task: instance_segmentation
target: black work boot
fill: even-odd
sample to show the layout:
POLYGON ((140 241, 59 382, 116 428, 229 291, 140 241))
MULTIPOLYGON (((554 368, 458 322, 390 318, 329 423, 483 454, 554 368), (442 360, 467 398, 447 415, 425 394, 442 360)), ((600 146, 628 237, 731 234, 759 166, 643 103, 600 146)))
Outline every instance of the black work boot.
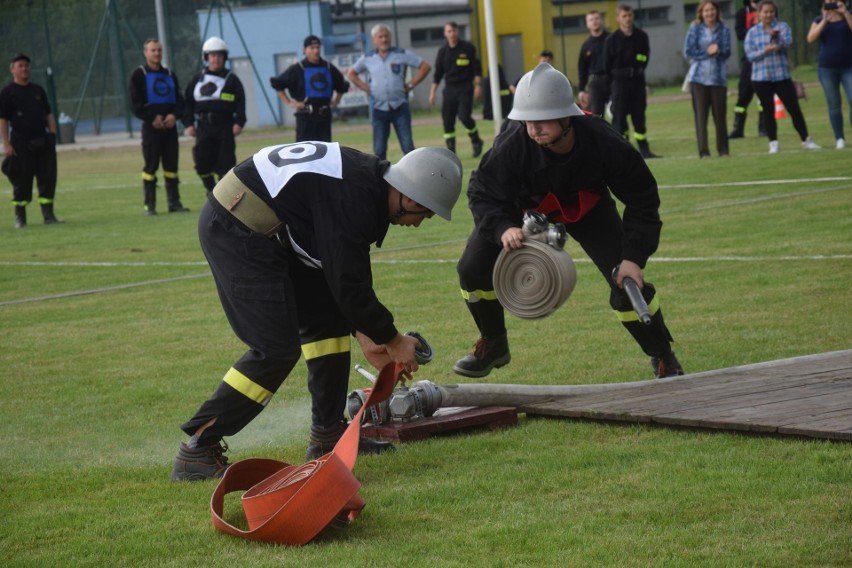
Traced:
POLYGON ((474 344, 474 351, 456 362, 453 371, 462 376, 478 378, 488 375, 493 368, 499 368, 508 364, 511 358, 506 335, 489 337, 482 337, 474 344))
MULTIPOLYGON (((330 427, 312 426, 309 444, 306 453, 306 461, 314 460, 332 451, 348 426, 346 422, 341 422, 330 427)), ((396 450, 391 442, 372 439, 373 438, 361 437, 359 441, 358 455, 374 455, 396 450)))
POLYGON ((729 139, 735 139, 744 138, 744 130, 746 119, 746 112, 735 112, 734 116, 734 120, 733 127, 728 136, 729 139))
POLYGON ((471 136, 471 140, 473 148, 473 152, 472 157, 477 159, 482 153, 484 144, 482 140, 477 133, 471 136))
POLYGON ((454 138, 446 138, 445 141, 447 148, 454 153, 456 153, 456 139, 454 138))
POLYGON ((149 216, 157 214, 156 207, 156 179, 152 180, 143 180, 143 187, 145 210, 145 215, 149 216))
POLYGON ((659 357, 651 357, 651 365, 655 373, 655 378, 661 378, 684 375, 684 370, 673 352, 671 351, 659 357))
POLYGON ((640 153, 644 159, 652 159, 661 158, 661 156, 652 153, 649 147, 649 144, 647 140, 641 140, 637 142, 639 149, 640 153))
POLYGON ((171 481, 200 481, 221 478, 229 465, 228 459, 224 454, 228 449, 227 444, 220 440, 211 445, 191 448, 185 443, 181 443, 178 454, 175 459, 171 476, 171 481))
POLYGON ((26 210, 25 206, 17 205, 15 207, 15 228, 19 229, 26 227, 27 223, 26 210))
POLYGON ((167 178, 165 181, 165 186, 168 202, 168 210, 170 213, 175 212, 189 212, 190 210, 182 205, 178 188, 179 182, 176 178, 167 178))
POLYGON ((201 175, 200 178, 206 190, 208 195, 212 192, 216 184, 216 180, 214 174, 207 174, 205 175, 201 175))
POLYGON ((59 224, 64 222, 56 217, 53 210, 53 203, 48 203, 46 204, 41 204, 42 213, 44 220, 44 224, 59 224))

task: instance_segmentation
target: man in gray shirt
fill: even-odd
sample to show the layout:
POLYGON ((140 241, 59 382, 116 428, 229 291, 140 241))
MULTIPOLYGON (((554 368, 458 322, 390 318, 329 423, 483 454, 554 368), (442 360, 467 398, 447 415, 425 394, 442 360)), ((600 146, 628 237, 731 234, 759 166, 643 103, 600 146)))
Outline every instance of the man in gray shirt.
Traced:
POLYGON ((412 52, 404 49, 391 47, 392 36, 390 28, 384 24, 378 24, 371 29, 371 36, 375 49, 363 54, 348 71, 348 78, 356 86, 370 95, 372 111, 373 141, 374 154, 385 160, 391 124, 395 130, 404 154, 411 152, 414 148, 411 124, 411 115, 408 99, 408 93, 424 80, 431 70, 430 64, 412 52), (407 66, 416 70, 410 82, 405 82, 407 66), (369 75, 368 83, 362 80, 358 75, 366 71, 369 75))

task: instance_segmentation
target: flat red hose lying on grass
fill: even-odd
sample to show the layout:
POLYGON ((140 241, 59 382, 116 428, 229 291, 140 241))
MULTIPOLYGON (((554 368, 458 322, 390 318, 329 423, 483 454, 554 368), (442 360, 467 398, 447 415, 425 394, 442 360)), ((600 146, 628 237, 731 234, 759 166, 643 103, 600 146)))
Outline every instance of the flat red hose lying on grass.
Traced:
POLYGON ((353 521, 366 503, 357 493, 361 485, 352 472, 357 458, 362 414, 367 408, 388 398, 401 374, 401 368, 394 364, 388 364, 381 371, 365 403, 351 422, 332 452, 300 466, 270 459, 252 458, 236 462, 229 466, 213 493, 210 504, 213 523, 218 530, 236 536, 248 539, 288 545, 303 545, 308 543, 340 516, 353 521), (241 499, 249 529, 245 531, 233 526, 222 518, 225 494, 246 489, 241 499))

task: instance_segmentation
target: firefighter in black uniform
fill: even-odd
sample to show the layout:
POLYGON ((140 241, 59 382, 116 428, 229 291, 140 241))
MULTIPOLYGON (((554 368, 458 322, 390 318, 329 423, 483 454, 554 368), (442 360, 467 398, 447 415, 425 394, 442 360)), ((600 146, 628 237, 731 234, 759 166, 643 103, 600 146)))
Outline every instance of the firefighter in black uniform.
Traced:
POLYGON ((481 96, 482 65, 476 55, 476 48, 470 43, 460 39, 458 23, 451 21, 444 25, 444 36, 448 42, 439 49, 436 58, 433 80, 429 97, 430 106, 435 104, 437 88, 443 78, 445 82, 442 104, 442 114, 445 143, 451 151, 456 152, 455 122, 457 117, 466 128, 472 144, 474 158, 479 157, 483 149, 483 142, 479 135, 476 123, 471 114, 474 99, 478 100, 481 96))
POLYGON ((609 33, 604 29, 601 13, 595 9, 586 14, 585 21, 590 34, 581 47, 578 61, 579 83, 578 88, 580 92, 588 94, 590 112, 599 116, 603 116, 610 97, 610 81, 606 73, 604 63, 604 45, 609 33))
MULTIPOLYGON (((343 418, 350 368, 350 334, 355 333, 367 359, 378 368, 391 361, 402 364, 408 373, 416 370, 415 348, 419 340, 398 333, 392 314, 377 298, 372 285, 370 245, 380 246, 390 225, 417 226, 435 213, 448 220, 461 189, 462 167, 457 157, 444 148, 419 148, 392 165, 377 157, 332 143, 306 142, 264 148, 237 166, 219 182, 199 216, 199 233, 202 249, 210 265, 226 315, 236 335, 250 347, 225 375, 215 392, 182 428, 191 440, 181 444, 172 473, 172 480, 198 480, 221 476, 227 464, 221 437, 235 435, 261 412, 303 354, 308 368, 308 388, 312 397, 312 426, 306 458, 312 460, 332 450, 347 426, 343 418)), ((393 448, 389 443, 363 439, 360 446, 361 453, 378 453, 393 448)))
POLYGON ((146 63, 134 70, 131 75, 129 87, 131 107, 135 116, 142 120, 143 182, 145 215, 156 215, 156 172, 162 162, 169 213, 190 211, 180 202, 178 171, 179 148, 176 121, 183 116, 184 100, 175 74, 161 65, 162 47, 157 39, 147 39, 144 44, 143 51, 146 63))
MULTIPOLYGON (((749 29, 758 21, 757 2, 750 0, 744 0, 742 8, 738 10, 735 16, 735 31, 740 44, 742 54, 740 62, 740 72, 738 86, 738 97, 734 109, 734 117, 733 128, 728 135, 729 139, 743 138, 748 106, 751 102, 754 95, 751 77, 752 71, 752 63, 748 59, 742 46, 749 29)), ((758 99, 758 136, 766 136, 762 108, 758 99)))
POLYGON ((208 193, 212 190, 216 182, 236 164, 236 154, 235 137, 239 135, 246 122, 244 89, 240 79, 224 67, 228 54, 227 44, 220 38, 214 36, 205 41, 202 47, 203 56, 207 64, 205 69, 191 79, 186 89, 184 122, 186 134, 196 138, 193 154, 196 171, 208 193))
POLYGON ((303 41, 305 58, 301 61, 289 67, 277 77, 271 78, 271 84, 284 104, 295 110, 296 124, 296 142, 307 141, 323 141, 330 142, 332 138, 332 109, 338 105, 342 97, 349 89, 349 85, 338 68, 320 57, 321 41, 317 36, 309 35, 303 41))
POLYGON ((643 278, 642 268, 657 248, 662 224, 658 212, 660 203, 656 181, 639 153, 623 137, 600 117, 583 113, 573 101, 572 87, 564 75, 545 63, 523 76, 517 88, 510 126, 496 138, 493 148, 487 152, 469 180, 468 201, 476 224, 457 267, 463 296, 481 335, 473 352, 457 362, 453 371, 464 376, 481 377, 511 361, 503 310, 494 291, 492 271, 501 249, 509 251, 522 247, 522 211, 535 208, 553 221, 565 224, 566 232, 579 244, 596 265, 610 289, 610 304, 619 319, 650 359, 657 377, 684 374, 670 346, 672 339, 665 324, 654 287, 643 278), (623 277, 630 277, 638 283, 653 315, 650 326, 640 322, 622 286, 623 277), (613 195, 624 204, 624 214, 620 218, 613 195), (613 268, 618 267, 617 284, 612 281, 613 268))
POLYGON ((648 35, 642 30, 634 26, 634 11, 629 5, 619 5, 617 9, 618 30, 614 31, 605 41, 605 70, 612 82, 611 94, 612 100, 611 110, 613 115, 612 125, 627 138, 629 131, 627 120, 629 114, 633 125, 634 136, 643 157, 647 159, 660 157, 651 152, 647 138, 646 119, 647 96, 646 92, 645 71, 649 61, 650 48, 648 35))
POLYGON ((0 91, 0 133, 3 143, 4 159, 4 170, 13 186, 12 200, 15 210, 15 228, 23 228, 27 225, 26 206, 32 200, 33 178, 37 180, 39 200, 45 224, 62 223, 54 214, 54 200, 57 180, 56 135, 56 123, 50 108, 45 90, 39 85, 30 82, 30 57, 20 53, 12 56, 10 70, 14 80, 0 91))

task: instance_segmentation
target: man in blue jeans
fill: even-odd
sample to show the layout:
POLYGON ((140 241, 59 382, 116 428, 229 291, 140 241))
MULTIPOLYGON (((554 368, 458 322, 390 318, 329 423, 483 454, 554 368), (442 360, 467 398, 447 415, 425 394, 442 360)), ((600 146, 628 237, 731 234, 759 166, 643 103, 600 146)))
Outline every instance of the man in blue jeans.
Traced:
POLYGON ((390 28, 384 24, 378 24, 371 29, 371 36, 375 49, 363 54, 348 71, 348 78, 356 86, 370 95, 372 111, 373 139, 373 153, 385 160, 391 124, 395 130, 404 154, 411 152, 414 148, 411 125, 411 115, 408 100, 408 93, 424 80, 431 70, 430 64, 409 50, 391 47, 392 37, 390 28), (414 69, 414 75, 410 82, 406 82, 407 67, 414 69), (359 73, 367 72, 369 84, 360 78, 359 73))

